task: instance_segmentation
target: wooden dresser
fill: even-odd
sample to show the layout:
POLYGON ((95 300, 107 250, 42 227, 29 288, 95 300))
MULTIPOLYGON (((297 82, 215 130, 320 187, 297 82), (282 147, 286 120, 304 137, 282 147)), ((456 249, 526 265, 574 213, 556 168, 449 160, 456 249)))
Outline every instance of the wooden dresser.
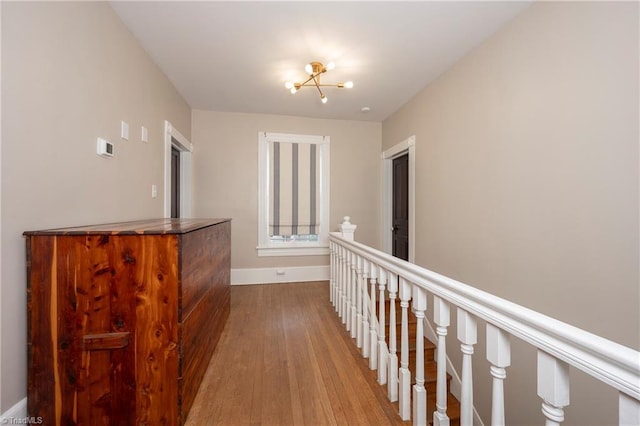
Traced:
POLYGON ((47 425, 183 425, 230 311, 230 219, 160 219, 93 226, 26 232, 28 285, 28 411, 30 416, 41 416, 47 425))

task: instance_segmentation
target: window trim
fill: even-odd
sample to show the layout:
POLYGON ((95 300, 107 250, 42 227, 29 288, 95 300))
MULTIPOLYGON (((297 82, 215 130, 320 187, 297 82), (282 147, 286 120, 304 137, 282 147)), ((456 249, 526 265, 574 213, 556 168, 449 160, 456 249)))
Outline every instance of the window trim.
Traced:
POLYGON ((329 222, 330 154, 330 136, 324 136, 264 132, 259 132, 258 137, 259 148, 258 154, 258 244, 256 248, 259 256, 290 256, 313 255, 327 255, 329 251, 328 226, 329 222), (293 241, 274 242, 269 237, 269 203, 270 197, 269 166, 270 162, 268 144, 275 141, 280 142, 317 144, 319 148, 320 206, 320 217, 319 238, 317 242, 293 241))

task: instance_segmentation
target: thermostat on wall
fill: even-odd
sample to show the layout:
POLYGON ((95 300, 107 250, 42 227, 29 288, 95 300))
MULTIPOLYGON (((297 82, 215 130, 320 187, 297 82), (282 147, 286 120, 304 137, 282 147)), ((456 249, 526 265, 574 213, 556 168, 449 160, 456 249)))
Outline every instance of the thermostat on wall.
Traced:
POLYGON ((97 154, 104 157, 113 157, 114 155, 114 148, 113 144, 104 139, 98 137, 97 142, 97 154))

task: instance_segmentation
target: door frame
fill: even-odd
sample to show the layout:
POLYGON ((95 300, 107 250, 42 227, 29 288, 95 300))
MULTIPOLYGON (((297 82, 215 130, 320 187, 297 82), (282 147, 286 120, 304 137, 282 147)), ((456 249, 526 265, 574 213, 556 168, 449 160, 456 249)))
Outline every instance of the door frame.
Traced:
POLYGON ((164 218, 171 218, 171 148, 175 147, 180 153, 180 218, 192 218, 192 164, 193 144, 176 129, 172 126, 170 122, 165 120, 164 145, 164 218))
POLYGON ((382 215, 381 232, 383 240, 383 251, 392 255, 392 213, 393 191, 393 159, 408 153, 409 172, 408 182, 409 210, 409 262, 415 263, 415 134, 381 153, 382 179, 382 215))

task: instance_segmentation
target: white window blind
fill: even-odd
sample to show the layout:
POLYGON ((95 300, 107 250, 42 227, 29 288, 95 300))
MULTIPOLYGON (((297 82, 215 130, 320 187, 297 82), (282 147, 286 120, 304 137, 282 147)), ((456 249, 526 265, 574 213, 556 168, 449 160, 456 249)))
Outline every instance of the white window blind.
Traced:
POLYGON ((258 256, 323 255, 328 253, 330 166, 330 136, 325 136, 279 133, 258 132, 258 186, 258 256))
POLYGON ((269 144, 271 194, 269 208, 270 212, 269 235, 277 236, 317 235, 320 224, 319 197, 320 193, 319 164, 318 148, 316 144, 283 142, 275 141, 269 144))

